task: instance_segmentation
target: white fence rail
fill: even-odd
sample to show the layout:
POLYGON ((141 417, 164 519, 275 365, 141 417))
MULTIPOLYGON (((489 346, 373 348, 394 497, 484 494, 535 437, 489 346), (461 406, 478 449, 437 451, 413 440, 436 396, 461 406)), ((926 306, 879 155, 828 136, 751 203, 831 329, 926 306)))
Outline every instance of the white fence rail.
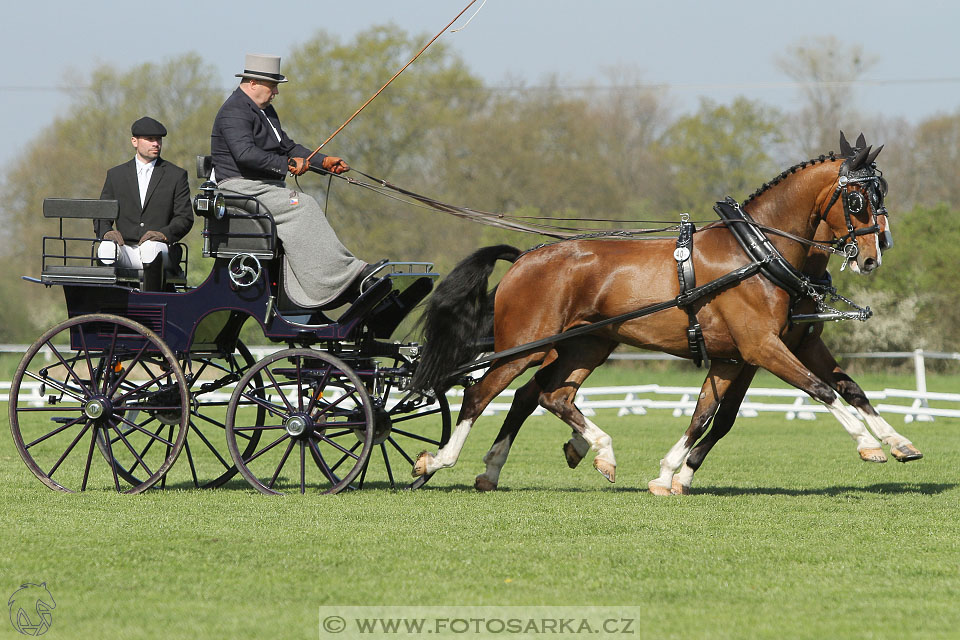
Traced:
MULTIPOLYGON (((587 415, 594 415, 599 410, 617 409, 617 415, 643 415, 652 410, 669 410, 675 418, 692 415, 699 392, 699 387, 682 387, 651 385, 582 388, 576 397, 577 406, 587 415)), ((960 393, 923 393, 909 390, 885 389, 881 391, 866 392, 868 397, 880 413, 902 415, 904 422, 931 421, 936 417, 960 418, 960 393), (930 407, 930 402, 954 405, 956 408, 930 407), (896 400, 906 401, 910 404, 883 402, 896 400)), ((827 412, 826 407, 811 401, 805 393, 795 389, 752 388, 748 392, 739 412, 742 417, 755 417, 762 413, 783 413, 787 420, 800 419, 813 420, 817 414, 827 412)), ((20 399, 34 406, 41 406, 45 400, 40 393, 40 382, 26 380, 21 386, 20 399)), ((509 410, 514 391, 509 389, 496 398, 485 410, 485 415, 491 415, 509 410)), ((204 396, 207 401, 228 401, 232 388, 226 386, 223 390, 204 396)), ((459 410, 463 391, 457 388, 448 394, 452 412, 459 410)), ((10 382, 0 382, 0 401, 8 401, 10 382)), ((533 415, 540 415, 545 411, 539 407, 533 415)))
MULTIPOLYGON (((845 357, 876 358, 912 358, 916 369, 917 390, 888 389, 865 392, 879 413, 900 415, 905 422, 933 420, 937 417, 960 418, 960 393, 927 392, 924 359, 929 358, 960 360, 960 353, 927 352, 919 350, 912 352, 849 354, 845 357), (931 402, 941 406, 929 407, 931 402)), ((594 415, 596 411, 615 409, 618 416, 646 414, 649 410, 670 410, 674 417, 691 416, 699 393, 699 387, 643 385, 608 387, 589 387, 580 389, 575 402, 586 415, 594 415)), ((762 413, 783 413, 786 419, 815 419, 817 414, 827 412, 826 407, 812 401, 805 393, 793 388, 750 388, 738 413, 744 417, 754 417, 762 413)), ((23 381, 20 391, 20 398, 31 404, 42 404, 39 381, 23 381)), ((489 404, 484 414, 489 415, 507 411, 513 398, 513 390, 507 390, 489 404)), ((613 354, 620 359, 660 359, 671 358, 662 354, 613 354)), ((458 411, 463 391, 455 388, 448 395, 452 411, 458 411)), ((274 346, 249 348, 257 359, 280 349, 274 346)), ((232 388, 225 388, 219 392, 205 397, 211 401, 228 401, 232 388)), ((26 345, 0 345, 0 352, 24 353, 26 345)), ((0 402, 8 402, 10 381, 0 382, 0 402)), ((545 410, 538 408, 533 415, 542 414, 545 410)))

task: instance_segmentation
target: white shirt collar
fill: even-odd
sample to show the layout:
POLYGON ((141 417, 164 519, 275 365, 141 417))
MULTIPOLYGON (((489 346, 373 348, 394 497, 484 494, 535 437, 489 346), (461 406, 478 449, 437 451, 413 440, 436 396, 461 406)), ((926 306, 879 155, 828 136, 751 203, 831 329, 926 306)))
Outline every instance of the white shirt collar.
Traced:
POLYGON ((140 160, 139 156, 135 156, 135 160, 137 171, 138 173, 145 168, 149 167, 148 171, 152 171, 155 166, 157 160, 155 159, 148 163, 144 163, 140 160))

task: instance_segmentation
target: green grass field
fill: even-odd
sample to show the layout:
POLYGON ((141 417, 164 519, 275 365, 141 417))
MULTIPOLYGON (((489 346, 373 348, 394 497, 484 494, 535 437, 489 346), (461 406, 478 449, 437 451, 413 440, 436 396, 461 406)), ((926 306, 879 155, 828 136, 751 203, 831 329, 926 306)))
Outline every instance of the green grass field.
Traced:
MULTIPOLYGON (((416 493, 371 489, 332 496, 263 497, 236 480, 222 490, 154 491, 132 497, 99 490, 70 496, 49 491, 22 464, 7 433, 0 439, 1 573, 9 596, 24 582, 46 582, 57 603, 48 638, 317 638, 320 605, 613 605, 637 612, 634 638, 960 638, 960 419, 908 424, 893 415, 890 422, 927 455, 921 462, 872 465, 859 461, 854 444, 832 418, 789 422, 777 414, 741 420, 696 475, 694 496, 657 498, 646 492, 646 482, 657 474, 659 459, 683 432, 687 422, 660 410, 643 417, 618 418, 608 410, 593 419, 613 436, 619 465, 616 485, 609 485, 586 461, 578 470, 568 470, 559 449, 569 430, 553 417, 533 418, 520 435, 495 494, 475 494, 471 485, 499 425, 499 416, 480 419, 457 466, 438 475, 416 493)), ((601 374, 593 384, 697 384, 698 372, 642 374, 622 369, 601 374)), ((867 388, 910 387, 911 376, 888 380, 861 376, 867 388)), ((930 377, 930 390, 956 391, 956 376, 930 377)), ((8 623, 0 623, 0 637, 19 637, 8 623)))

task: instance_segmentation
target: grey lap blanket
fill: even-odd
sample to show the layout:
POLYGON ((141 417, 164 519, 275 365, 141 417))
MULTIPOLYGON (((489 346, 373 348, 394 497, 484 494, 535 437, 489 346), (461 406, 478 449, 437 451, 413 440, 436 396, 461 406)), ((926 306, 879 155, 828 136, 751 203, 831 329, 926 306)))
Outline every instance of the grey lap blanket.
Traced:
POLYGON ((270 183, 233 177, 219 184, 221 191, 256 197, 271 213, 276 223, 278 235, 284 246, 284 285, 287 294, 293 302, 304 307, 317 307, 331 301, 344 291, 362 270, 366 263, 356 258, 340 241, 317 201, 311 196, 276 183, 270 183))

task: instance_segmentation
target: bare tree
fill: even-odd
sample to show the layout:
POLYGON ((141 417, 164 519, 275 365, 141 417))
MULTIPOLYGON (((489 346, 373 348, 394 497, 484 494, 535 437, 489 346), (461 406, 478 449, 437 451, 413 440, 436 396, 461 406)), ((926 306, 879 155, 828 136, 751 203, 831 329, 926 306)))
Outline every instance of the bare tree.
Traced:
POLYGON ((788 47, 785 54, 776 59, 777 66, 789 77, 798 83, 803 102, 797 117, 788 120, 787 133, 790 139, 794 140, 799 154, 811 157, 836 148, 838 133, 844 127, 855 133, 860 131, 855 106, 855 82, 876 63, 877 58, 866 54, 860 44, 847 45, 833 36, 824 36, 788 47))

